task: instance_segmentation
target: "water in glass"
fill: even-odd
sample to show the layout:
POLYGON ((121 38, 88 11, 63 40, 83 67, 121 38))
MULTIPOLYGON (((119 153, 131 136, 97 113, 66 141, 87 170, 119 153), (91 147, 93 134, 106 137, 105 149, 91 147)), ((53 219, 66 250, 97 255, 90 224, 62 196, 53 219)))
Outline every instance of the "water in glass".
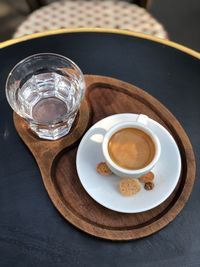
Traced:
POLYGON ((57 135, 63 136, 63 130, 66 135, 69 131, 76 115, 77 111, 77 105, 79 104, 81 96, 80 91, 78 89, 79 83, 75 80, 71 81, 68 78, 57 73, 39 73, 41 74, 34 75, 23 84, 18 93, 18 100, 21 104, 21 111, 29 120, 30 118, 31 128, 44 137, 46 132, 48 136, 52 134, 52 139, 56 139, 60 136, 57 135), (38 122, 40 125, 40 129, 38 129, 38 122), (51 124, 47 123, 50 122, 51 124))

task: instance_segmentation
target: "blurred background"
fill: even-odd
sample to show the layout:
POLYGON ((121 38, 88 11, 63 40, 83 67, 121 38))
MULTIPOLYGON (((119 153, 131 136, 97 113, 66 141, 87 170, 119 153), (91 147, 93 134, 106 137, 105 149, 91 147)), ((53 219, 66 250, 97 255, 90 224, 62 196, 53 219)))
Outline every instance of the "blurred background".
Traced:
MULTIPOLYGON (((146 12, 156 19, 157 22, 162 25, 167 34, 167 38, 196 50, 200 51, 200 0, 152 0, 148 1, 135 1, 129 2, 130 5, 139 6, 145 9, 146 12)), ((17 0, 19 1, 11 0, 0 0, 0 42, 12 38, 14 34, 20 26, 20 30, 16 36, 27 34, 27 33, 24 29, 23 25, 31 15, 28 23, 31 24, 34 18, 33 14, 48 4, 56 1, 50 0, 17 0)), ((135 18, 141 20, 137 23, 147 23, 149 19, 147 15, 144 22, 139 17, 135 18)), ((121 26, 117 24, 116 28, 126 28, 126 25, 121 26)), ((128 6, 123 7, 128 9, 128 6)), ((62 15, 64 17, 64 10, 62 15)), ((38 28, 39 26, 40 22, 38 22, 38 28)), ((132 30, 135 30, 134 26, 132 30)), ((47 30, 48 27, 44 28, 47 30)), ((75 4, 76 0, 74 0, 75 4)), ((123 6, 121 6, 122 10, 123 6)))

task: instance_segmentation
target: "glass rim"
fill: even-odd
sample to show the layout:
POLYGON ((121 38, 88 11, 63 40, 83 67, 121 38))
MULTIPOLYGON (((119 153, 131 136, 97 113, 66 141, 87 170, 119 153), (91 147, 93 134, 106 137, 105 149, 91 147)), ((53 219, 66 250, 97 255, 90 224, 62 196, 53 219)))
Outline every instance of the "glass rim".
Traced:
POLYGON ((17 63, 14 66, 10 71, 6 80, 6 89, 7 87, 7 83, 11 75, 15 70, 18 67, 30 59, 36 57, 49 56, 53 56, 58 58, 62 58, 63 59, 69 63, 71 63, 74 68, 79 71, 82 76, 83 76, 83 73, 76 63, 72 60, 67 57, 64 56, 60 54, 55 53, 51 53, 45 52, 43 53, 39 53, 33 54, 21 60, 17 63))

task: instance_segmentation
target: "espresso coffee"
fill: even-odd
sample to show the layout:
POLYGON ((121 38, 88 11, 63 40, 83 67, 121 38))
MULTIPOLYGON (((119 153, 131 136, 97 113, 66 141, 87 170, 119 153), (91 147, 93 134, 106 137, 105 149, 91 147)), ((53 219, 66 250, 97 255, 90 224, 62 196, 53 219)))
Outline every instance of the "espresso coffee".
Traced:
POLYGON ((114 163, 123 168, 131 170, 141 169, 148 165, 153 159, 155 154, 155 147, 154 143, 152 139, 148 134, 141 130, 136 128, 124 128, 113 134, 110 139, 108 143, 108 150, 110 157, 114 163))

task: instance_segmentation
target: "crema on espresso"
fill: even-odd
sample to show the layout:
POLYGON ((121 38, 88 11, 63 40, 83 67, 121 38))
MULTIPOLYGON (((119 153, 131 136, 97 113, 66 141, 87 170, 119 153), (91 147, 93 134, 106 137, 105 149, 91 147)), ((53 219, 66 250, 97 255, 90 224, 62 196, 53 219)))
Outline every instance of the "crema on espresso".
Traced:
POLYGON ((153 160, 155 153, 155 145, 152 139, 148 134, 141 130, 137 128, 124 128, 113 134, 110 139, 108 143, 108 150, 110 157, 114 163, 121 167, 126 169, 133 170, 140 169, 145 167, 153 160))

